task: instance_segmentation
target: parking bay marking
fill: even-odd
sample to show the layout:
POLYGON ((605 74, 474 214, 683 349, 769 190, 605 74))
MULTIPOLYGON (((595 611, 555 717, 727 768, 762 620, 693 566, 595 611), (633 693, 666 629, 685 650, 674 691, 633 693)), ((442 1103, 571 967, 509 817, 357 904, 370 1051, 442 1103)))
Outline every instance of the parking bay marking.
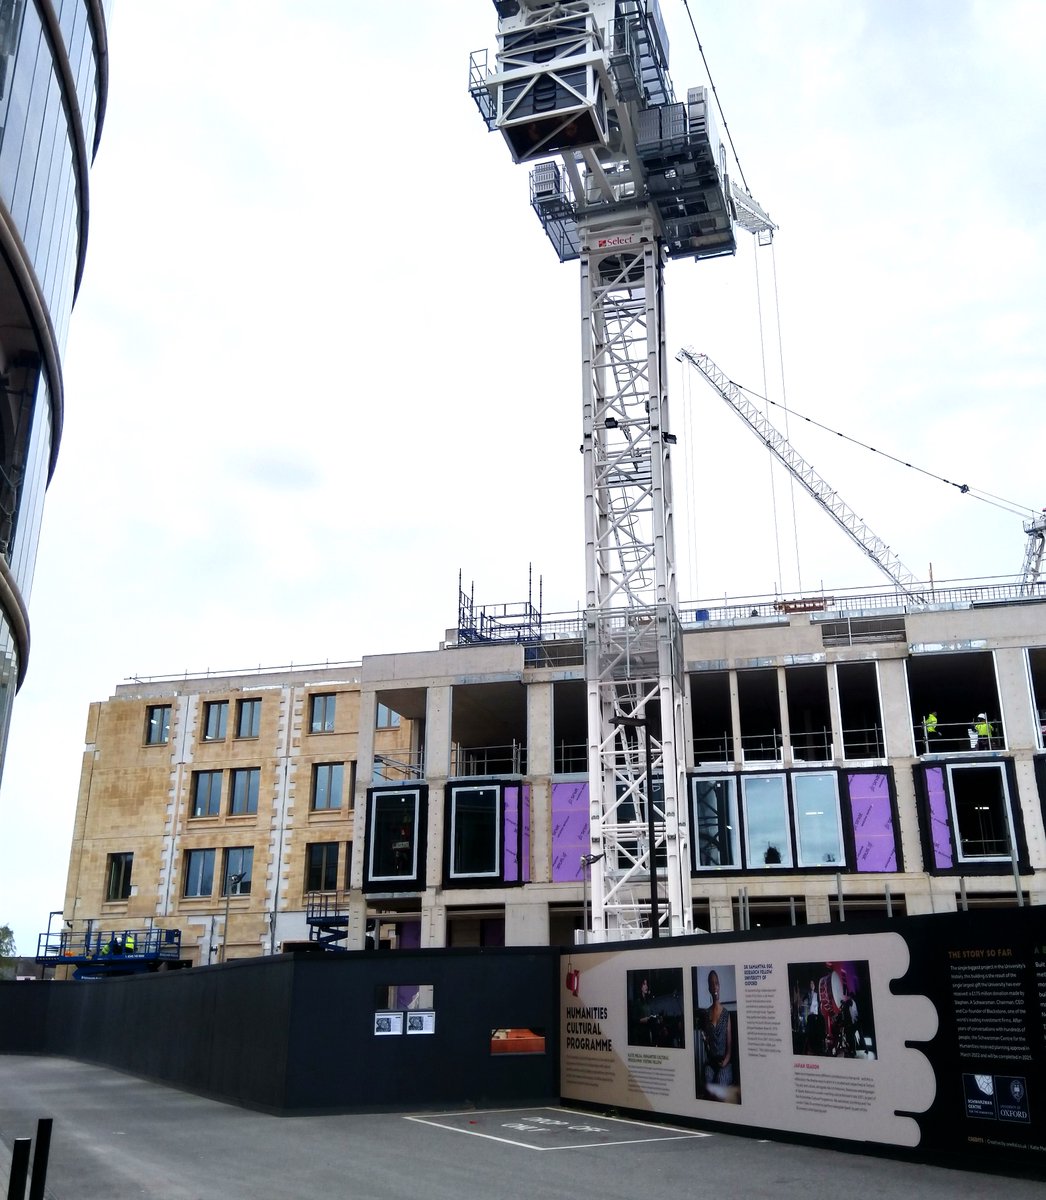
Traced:
POLYGON ((635 1126, 652 1132, 650 1136, 578 1142, 556 1145, 542 1145, 512 1137, 500 1132, 488 1132, 430 1117, 408 1116, 404 1119, 454 1132, 463 1133, 531 1150, 543 1151, 566 1150, 640 1144, 647 1142, 704 1138, 712 1135, 703 1131, 683 1130, 623 1118, 605 1117, 595 1118, 589 1113, 577 1113, 565 1109, 548 1108, 540 1110, 485 1110, 446 1114, 445 1118, 457 1117, 469 1119, 470 1124, 477 1124, 480 1119, 509 1113, 514 1119, 501 1122, 498 1128, 519 1133, 544 1134, 610 1134, 611 1130, 604 1127, 609 1124, 635 1126), (563 1114, 567 1120, 536 1115, 542 1112, 563 1114))

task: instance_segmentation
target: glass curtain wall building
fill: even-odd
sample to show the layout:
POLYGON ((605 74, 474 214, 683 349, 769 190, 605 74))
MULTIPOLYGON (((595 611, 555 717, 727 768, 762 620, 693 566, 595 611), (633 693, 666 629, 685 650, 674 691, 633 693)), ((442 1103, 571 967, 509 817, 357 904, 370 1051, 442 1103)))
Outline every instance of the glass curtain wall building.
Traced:
POLYGON ((0 0, 0 771, 5 753, 13 697, 25 677, 30 642, 27 610, 37 552, 45 492, 56 465, 62 429, 64 404, 62 362, 69 320, 83 273, 89 213, 88 173, 101 134, 108 80, 106 25, 109 0, 0 0))

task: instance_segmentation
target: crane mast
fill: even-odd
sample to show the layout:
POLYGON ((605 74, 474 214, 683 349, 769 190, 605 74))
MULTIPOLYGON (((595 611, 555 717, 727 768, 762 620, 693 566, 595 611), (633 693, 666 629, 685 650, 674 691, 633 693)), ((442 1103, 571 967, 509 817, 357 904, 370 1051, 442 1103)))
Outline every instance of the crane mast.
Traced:
POLYGON ((1033 595, 1039 580, 1046 543, 1046 509, 1041 513, 1024 523, 1024 531, 1028 535, 1019 583, 1020 595, 1033 595))
POLYGON ((585 657, 587 694, 590 849, 583 862, 591 871, 593 940, 685 934, 692 931, 682 640, 678 614, 670 459, 674 438, 669 420, 663 304, 665 259, 711 257, 735 253, 734 220, 763 239, 775 228, 753 199, 730 183, 705 88, 690 88, 685 102, 676 101, 668 71, 668 41, 657 0, 493 0, 500 21, 494 65, 483 50, 471 56, 469 89, 489 130, 500 131, 516 163, 531 163, 530 202, 561 261, 579 260, 581 277, 582 412, 586 555, 585 657))

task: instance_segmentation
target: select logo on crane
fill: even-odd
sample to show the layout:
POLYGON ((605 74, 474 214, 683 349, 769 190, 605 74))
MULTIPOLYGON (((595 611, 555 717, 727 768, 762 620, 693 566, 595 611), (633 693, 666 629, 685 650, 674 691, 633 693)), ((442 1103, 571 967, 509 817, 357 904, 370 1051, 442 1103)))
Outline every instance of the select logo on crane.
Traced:
POLYGON ((598 238, 596 243, 597 249, 603 249, 634 245, 639 243, 641 239, 636 234, 630 235, 617 235, 609 237, 598 238))

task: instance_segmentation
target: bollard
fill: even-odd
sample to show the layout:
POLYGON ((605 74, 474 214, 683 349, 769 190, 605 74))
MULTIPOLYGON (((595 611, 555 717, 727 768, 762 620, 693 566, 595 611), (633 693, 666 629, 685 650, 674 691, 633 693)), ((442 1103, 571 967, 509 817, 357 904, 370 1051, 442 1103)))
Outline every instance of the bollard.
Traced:
POLYGON ((44 1200, 49 1151, 53 1122, 53 1118, 39 1118, 37 1125, 37 1130, 33 1155, 32 1173, 29 1191, 29 1200, 44 1200))
POLYGON ((12 1157, 7 1196, 7 1200, 24 1200, 26 1182, 28 1170, 31 1139, 27 1138, 19 1138, 14 1140, 12 1151, 12 1157))

